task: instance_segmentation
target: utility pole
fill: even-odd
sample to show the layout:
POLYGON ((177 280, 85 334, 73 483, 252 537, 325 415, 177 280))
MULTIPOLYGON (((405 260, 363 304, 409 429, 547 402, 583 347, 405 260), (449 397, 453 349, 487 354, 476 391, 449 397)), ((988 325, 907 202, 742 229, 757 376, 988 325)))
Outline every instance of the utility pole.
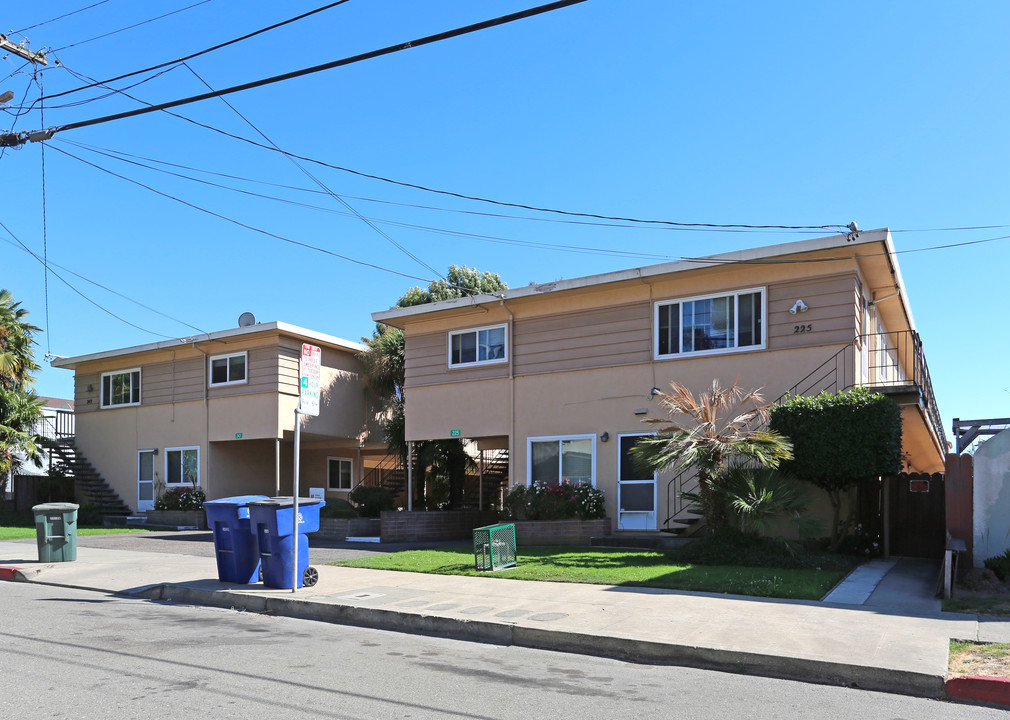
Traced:
POLYGON ((12 53, 24 59, 37 64, 48 65, 47 60, 42 52, 33 52, 26 47, 27 43, 27 39, 23 40, 21 44, 16 44, 9 40, 6 35, 0 33, 0 51, 4 51, 12 53))
MULTIPOLYGON (((49 65, 43 52, 34 52, 27 48, 27 37, 19 44, 10 41, 5 34, 0 33, 0 51, 13 54, 36 65, 49 65)), ((26 132, 16 133, 0 132, 0 148, 7 147, 17 147, 28 141, 37 142, 51 138, 54 131, 36 131, 31 133, 26 132)), ((0 95, 0 106, 13 98, 13 93, 8 91, 0 95)))

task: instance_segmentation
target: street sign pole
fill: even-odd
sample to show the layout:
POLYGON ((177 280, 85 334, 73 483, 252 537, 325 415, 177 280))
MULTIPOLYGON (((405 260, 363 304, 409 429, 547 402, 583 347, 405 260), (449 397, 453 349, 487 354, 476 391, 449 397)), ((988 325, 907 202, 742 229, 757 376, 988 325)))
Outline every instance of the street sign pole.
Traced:
POLYGON ((299 496, 300 450, 301 420, 301 408, 297 406, 295 410, 294 451, 293 488, 293 532, 294 536, 293 549, 292 584, 292 593, 296 592, 298 584, 299 548, 298 528, 299 506, 298 500, 299 496))
POLYGON ((299 507, 300 459, 301 415, 318 416, 320 403, 321 351, 321 347, 303 343, 299 364, 300 386, 299 403, 295 410, 293 488, 293 547, 292 592, 296 592, 298 584, 299 550, 299 526, 300 522, 299 507))

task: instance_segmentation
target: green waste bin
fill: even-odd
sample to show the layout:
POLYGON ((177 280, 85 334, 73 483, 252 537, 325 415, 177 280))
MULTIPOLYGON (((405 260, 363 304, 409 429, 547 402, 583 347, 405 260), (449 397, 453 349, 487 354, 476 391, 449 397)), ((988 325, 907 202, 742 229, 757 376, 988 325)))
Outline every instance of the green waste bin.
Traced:
POLYGON ((517 566, 517 557, 514 522, 474 528, 473 533, 475 568, 482 571, 492 571, 517 566))
POLYGON ((39 562, 63 562, 77 560, 77 517, 79 505, 71 503, 47 503, 33 506, 37 535, 39 562))

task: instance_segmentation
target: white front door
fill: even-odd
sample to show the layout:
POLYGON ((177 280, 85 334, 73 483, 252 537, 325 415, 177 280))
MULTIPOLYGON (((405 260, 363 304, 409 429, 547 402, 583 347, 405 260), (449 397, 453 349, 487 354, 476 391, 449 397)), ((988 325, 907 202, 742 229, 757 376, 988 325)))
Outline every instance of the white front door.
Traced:
POLYGON ((639 471, 632 460, 629 452, 639 439, 649 434, 623 434, 618 437, 619 446, 618 463, 618 530, 655 530, 657 526, 657 474, 639 471))
POLYGON ((154 509, 154 472, 155 450, 145 450, 138 453, 138 480, 137 511, 142 512, 154 509))

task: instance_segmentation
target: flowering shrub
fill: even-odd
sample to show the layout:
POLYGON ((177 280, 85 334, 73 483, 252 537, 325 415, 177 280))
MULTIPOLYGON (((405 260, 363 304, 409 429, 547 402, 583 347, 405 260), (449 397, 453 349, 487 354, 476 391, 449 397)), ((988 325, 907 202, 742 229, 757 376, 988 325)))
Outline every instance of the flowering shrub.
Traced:
POLYGON ((154 508, 159 511, 171 511, 175 510, 188 511, 201 510, 206 499, 205 493, 200 488, 190 487, 188 488, 172 488, 160 495, 155 501, 154 508))
POLYGON ((588 520, 606 517, 603 492, 587 484, 577 483, 564 483, 556 485, 534 483, 528 486, 518 485, 513 487, 505 497, 504 506, 504 514, 511 520, 553 520, 576 519, 588 520))

